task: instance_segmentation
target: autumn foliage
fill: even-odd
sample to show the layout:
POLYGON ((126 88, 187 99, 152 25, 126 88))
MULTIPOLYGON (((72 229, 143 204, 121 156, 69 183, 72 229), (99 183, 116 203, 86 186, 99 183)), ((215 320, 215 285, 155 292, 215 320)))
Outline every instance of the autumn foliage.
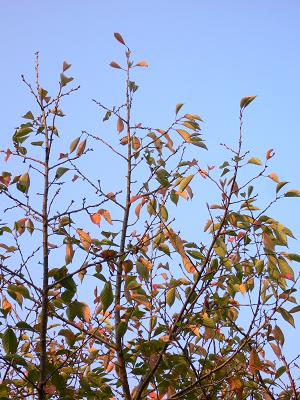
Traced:
POLYGON ((243 121, 255 96, 244 97, 240 103, 239 128, 236 148, 225 146, 227 158, 220 167, 202 165, 201 156, 207 149, 202 131, 203 121, 199 115, 186 112, 183 104, 177 104, 170 125, 161 129, 135 120, 133 102, 138 86, 133 79, 135 68, 148 68, 147 61, 134 61, 130 50, 122 36, 115 32, 115 38, 126 52, 123 62, 111 61, 110 66, 123 75, 125 82, 124 104, 109 107, 94 99, 97 119, 100 111, 103 124, 102 136, 85 130, 72 137, 60 130, 60 118, 66 118, 62 108, 68 97, 78 90, 69 74, 71 65, 64 61, 56 94, 49 94, 40 81, 38 53, 35 65, 36 79, 34 85, 22 78, 33 99, 32 111, 26 112, 12 136, 11 146, 3 152, 0 182, 2 218, 0 228, 1 340, 0 399, 124 399, 128 400, 151 399, 298 399, 300 395, 297 380, 298 369, 296 359, 289 360, 284 356, 285 324, 295 325, 294 314, 300 310, 295 294, 299 277, 294 264, 300 262, 300 255, 289 252, 288 243, 295 238, 290 230, 270 215, 274 204, 300 195, 300 191, 290 188, 270 167, 274 153, 273 149, 265 149, 263 157, 250 156, 244 148, 243 121), (186 238, 176 218, 186 203, 193 201, 195 187, 206 187, 202 194, 205 211, 194 222, 193 232, 186 238), (104 180, 108 171, 95 168, 103 147, 111 154, 112 162, 122 166, 117 190, 113 192, 104 180), (270 185, 270 194, 263 197, 257 188, 262 180, 270 185), (207 189, 215 194, 215 202, 207 205, 207 189))

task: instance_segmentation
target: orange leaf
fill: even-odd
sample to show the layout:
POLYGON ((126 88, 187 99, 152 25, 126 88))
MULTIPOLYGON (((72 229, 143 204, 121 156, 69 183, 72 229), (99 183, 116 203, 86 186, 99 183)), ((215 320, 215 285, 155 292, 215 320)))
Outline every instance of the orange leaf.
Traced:
POLYGON ((95 213, 90 216, 90 218, 92 222, 100 227, 101 218, 101 214, 100 216, 99 212, 95 213))
POLYGON ((280 182, 278 175, 274 172, 272 173, 271 173, 267 176, 275 182, 278 183, 280 182))
POLYGON ((139 62, 134 66, 147 67, 148 67, 148 63, 145 61, 141 61, 139 62))
POLYGON ((266 154, 266 160, 268 160, 274 156, 275 154, 274 150, 273 149, 269 149, 266 154))
POLYGON ((261 368, 261 362, 257 353, 255 349, 252 349, 250 353, 249 365, 249 369, 252 374, 257 374, 261 368))
POLYGON ((71 241, 70 243, 69 241, 66 245, 66 251, 65 260, 66 264, 67 264, 71 263, 74 255, 74 251, 72 245, 71 241))
POLYGON ((121 133, 124 129, 124 125, 123 121, 119 116, 117 124, 117 129, 118 133, 121 133))
POLYGON ((131 203, 132 203, 141 198, 143 196, 139 195, 135 195, 131 197, 130 202, 131 203))
POLYGON ((117 63, 113 61, 110 63, 110 66, 113 68, 122 69, 120 65, 117 63))
POLYGON ((114 35, 115 39, 121 43, 122 44, 126 46, 125 42, 121 35, 122 34, 116 33, 114 33, 114 35))
POLYGON ((4 161, 6 161, 7 162, 9 158, 12 153, 10 149, 7 149, 6 154, 5 152, 6 155, 4 161))
POLYGON ((182 259, 183 264, 187 272, 191 273, 195 272, 195 267, 187 256, 184 249, 183 243, 180 237, 170 228, 168 229, 169 239, 169 240, 172 245, 174 249, 174 250, 178 252, 182 259))
POLYGON ((111 225, 113 224, 112 221, 111 216, 108 210, 102 209, 97 212, 100 213, 101 217, 102 215, 106 221, 111 225))

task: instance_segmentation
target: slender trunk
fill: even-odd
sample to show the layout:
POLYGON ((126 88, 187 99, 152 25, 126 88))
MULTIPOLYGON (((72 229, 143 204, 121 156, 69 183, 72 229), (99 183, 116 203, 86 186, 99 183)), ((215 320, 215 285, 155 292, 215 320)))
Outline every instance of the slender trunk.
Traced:
MULTIPOLYGON (((115 331, 118 366, 118 375, 122 385, 125 400, 131 400, 131 397, 126 368, 123 351, 123 344, 122 337, 119 332, 118 328, 120 324, 120 310, 122 283, 122 260, 121 257, 118 264, 116 281, 115 302, 116 309, 115 310, 115 331)), ((130 208, 131 186, 131 143, 130 120, 131 103, 129 89, 129 66, 128 64, 126 87, 126 105, 127 115, 126 117, 128 146, 127 157, 127 166, 126 189, 126 197, 122 228, 120 246, 120 257, 124 252, 126 244, 126 239, 130 208)))
POLYGON ((49 265, 48 242, 48 203, 49 181, 49 161, 50 151, 49 134, 44 110, 42 106, 42 112, 45 135, 45 156, 44 179, 43 201, 42 208, 42 220, 43 218, 42 226, 43 248, 43 280, 42 303, 41 317, 40 338, 40 372, 38 390, 39 390, 38 397, 39 400, 46 400, 46 395, 44 392, 44 387, 47 376, 47 342, 46 337, 47 333, 48 311, 48 277, 49 265))

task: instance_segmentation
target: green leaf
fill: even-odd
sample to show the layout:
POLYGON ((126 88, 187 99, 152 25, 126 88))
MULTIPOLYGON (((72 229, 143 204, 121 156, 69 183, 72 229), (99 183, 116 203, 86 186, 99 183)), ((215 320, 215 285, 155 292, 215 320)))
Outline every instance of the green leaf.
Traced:
POLYGON ((284 195, 286 197, 300 197, 300 191, 298 190, 295 189, 287 191, 284 195))
POLYGON ((2 345, 4 350, 6 354, 12 354, 16 353, 18 345, 17 339, 15 334, 12 328, 9 328, 3 333, 2 338, 2 345))
POLYGON ((293 316, 286 310, 281 307, 279 307, 277 311, 280 313, 284 320, 285 320, 289 323, 295 328, 295 324, 293 316))
POLYGON ((247 162, 249 164, 251 164, 260 165, 261 167, 262 163, 258 158, 254 157, 250 158, 247 162))
POLYGON ((208 317, 203 317, 203 321, 202 322, 204 326, 210 328, 214 328, 215 326, 215 322, 211 319, 208 317))
POLYGON ((22 118, 27 119, 35 120, 34 119, 34 117, 31 111, 28 111, 25 115, 24 114, 22 118))
POLYGON ((112 303, 114 298, 112 289, 111 282, 106 282, 102 291, 100 295, 101 300, 103 307, 103 311, 106 311, 108 308, 112 303))
POLYGON ((17 185, 18 190, 19 190, 24 193, 28 193, 28 192, 30 185, 30 178, 28 172, 25 172, 19 179, 17 185))
POLYGON ((59 167, 56 172, 55 177, 55 179, 58 179, 69 170, 69 168, 63 167, 59 167))
POLYGON ((255 268, 258 275, 261 275, 263 271, 264 267, 264 261, 262 260, 256 260, 255 263, 255 268))
POLYGON ((176 291, 175 287, 170 288, 167 292, 166 297, 166 301, 170 308, 174 303, 175 299, 175 289, 176 291))
POLYGON ((295 253, 288 253, 282 252, 282 255, 288 259, 292 261, 294 261, 300 263, 300 255, 295 253))
POLYGON ((285 341, 284 335, 282 331, 279 326, 276 325, 272 331, 274 338, 278 341, 281 346, 283 346, 283 345, 285 341))
POLYGON ((23 321, 21 321, 17 323, 16 326, 18 328, 21 330, 26 330, 30 331, 35 332, 35 330, 32 326, 27 323, 23 321))
POLYGON ((247 96, 249 97, 245 97, 241 99, 240 103, 240 107, 241 109, 245 109, 256 97, 257 96, 247 96))
POLYGON ((32 144, 30 145, 37 146, 42 146, 44 142, 42 141, 35 141, 30 143, 32 144))
POLYGON ((300 311, 300 305, 294 307, 288 312, 292 313, 295 313, 300 311))
POLYGON ((175 110, 176 116, 182 107, 184 105, 182 104, 184 103, 178 103, 176 106, 175 110))
POLYGON ((278 193, 281 189, 283 187, 288 183, 290 182, 285 181, 283 182, 279 182, 276 187, 276 193, 278 193))
POLYGON ((278 265, 281 272, 284 277, 285 278, 294 281, 294 274, 293 270, 290 266, 285 260, 283 257, 279 257, 278 260, 278 265))

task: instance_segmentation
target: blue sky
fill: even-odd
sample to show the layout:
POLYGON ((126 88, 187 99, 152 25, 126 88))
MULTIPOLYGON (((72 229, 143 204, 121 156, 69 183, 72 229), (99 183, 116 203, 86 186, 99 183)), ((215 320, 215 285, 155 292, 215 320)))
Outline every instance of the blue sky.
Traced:
MULTIPOLYGON (((272 166, 282 180, 289 180, 294 188, 300 188, 299 164, 300 130, 299 126, 300 58, 299 42, 300 34, 300 4, 298 0, 282 1, 276 0, 228 1, 164 1, 160 0, 148 1, 58 1, 44 2, 31 0, 23 1, 1 1, 0 10, 1 60, 0 71, 0 97, 1 125, 0 148, 7 148, 15 127, 21 123, 20 116, 30 109, 32 100, 20 78, 22 73, 32 81, 34 77, 34 52, 39 49, 41 64, 41 79, 47 89, 53 90, 58 80, 63 60, 72 63, 72 75, 81 86, 80 92, 67 99, 64 110, 68 117, 63 123, 67 144, 83 129, 99 133, 103 130, 100 114, 90 98, 102 99, 104 103, 114 104, 120 101, 120 87, 122 81, 118 72, 108 67, 109 62, 122 60, 123 48, 113 39, 113 32, 120 32, 133 51, 136 60, 146 59, 150 68, 138 71, 135 78, 141 88, 137 95, 135 112, 136 120, 145 124, 163 128, 173 119, 175 103, 184 102, 188 112, 197 113, 205 120, 203 133, 210 151, 204 158, 211 164, 219 165, 227 155, 218 145, 223 141, 233 146, 238 136, 238 118, 240 97, 258 95, 256 101, 247 109, 245 125, 245 147, 250 149, 254 155, 263 158, 268 149, 273 148, 276 154, 272 166)), ((289 199, 284 206, 276 208, 275 215, 300 238, 298 199, 289 199)), ((108 164, 107 154, 101 160, 103 168, 108 164)), ((261 187, 266 191, 273 189, 274 183, 261 187)))

